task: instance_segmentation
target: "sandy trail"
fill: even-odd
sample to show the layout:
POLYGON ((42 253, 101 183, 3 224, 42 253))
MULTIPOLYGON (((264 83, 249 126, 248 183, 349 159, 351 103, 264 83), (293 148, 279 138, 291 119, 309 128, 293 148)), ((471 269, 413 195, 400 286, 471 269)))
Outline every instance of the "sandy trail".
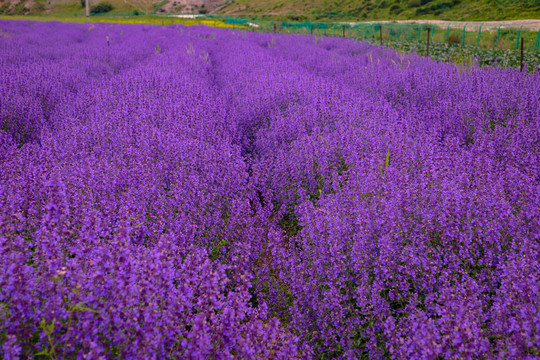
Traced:
POLYGON ((438 20, 406 20, 384 21, 378 21, 373 23, 404 23, 430 24, 437 25, 442 27, 461 28, 465 26, 469 29, 482 27, 483 30, 491 30, 499 28, 518 28, 522 27, 530 31, 540 31, 540 19, 527 19, 525 20, 490 21, 478 22, 461 22, 438 20))

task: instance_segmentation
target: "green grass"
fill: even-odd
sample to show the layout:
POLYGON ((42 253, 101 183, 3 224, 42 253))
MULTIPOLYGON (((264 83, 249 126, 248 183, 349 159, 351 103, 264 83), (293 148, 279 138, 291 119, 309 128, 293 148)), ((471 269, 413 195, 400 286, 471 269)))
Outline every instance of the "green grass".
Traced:
POLYGON ((259 19, 278 20, 297 20, 324 21, 353 20, 357 21, 415 19, 434 19, 458 21, 476 21, 529 19, 540 18, 540 2, 533 0, 340 0, 235 0, 219 12, 223 14, 238 15, 252 15, 259 19))
MULTIPOLYGON (((219 14, 232 17, 242 15, 252 19, 278 21, 283 20, 308 21, 366 21, 415 19, 413 20, 432 19, 459 21, 488 21, 526 19, 540 19, 540 0, 230 0, 229 4, 220 10, 219 14)), ((64 17, 78 15, 83 16, 85 11, 80 0, 14 0, 9 10, 1 9, 7 2, 0 6, 0 14, 7 13, 18 15, 36 15, 64 17), (24 9, 24 3, 33 4, 28 11, 24 9)), ((132 13, 137 9, 122 0, 109 0, 115 9, 106 16, 121 16, 128 13, 132 13)), ((155 0, 155 10, 169 0, 155 0)), ((93 6, 101 0, 90 0, 93 6)))
MULTIPOLYGON (((68 22, 86 22, 84 0, 0 0, 0 17, 6 19, 11 19, 52 20, 68 22)), ((106 13, 91 15, 90 22, 110 22, 168 24, 179 23, 188 25, 199 24, 222 27, 232 27, 217 19, 208 19, 204 20, 194 19, 183 19, 167 18, 161 14, 150 14, 146 15, 144 9, 138 9, 132 5, 123 0, 105 0, 113 6, 113 10, 106 13)), ((168 0, 155 0, 153 5, 145 10, 151 11, 157 10, 160 6, 164 5, 168 0)), ((91 8, 104 0, 89 0, 91 8)))
POLYGON ((103 16, 91 16, 88 20, 83 14, 77 15, 66 13, 53 13, 55 14, 37 15, 0 15, 0 19, 19 20, 48 21, 56 21, 76 23, 96 22, 117 23, 140 24, 145 24, 168 25, 174 24, 195 25, 205 25, 215 27, 232 28, 233 26, 218 20, 196 19, 182 19, 169 17, 150 15, 141 15, 137 16, 129 15, 114 14, 103 16))

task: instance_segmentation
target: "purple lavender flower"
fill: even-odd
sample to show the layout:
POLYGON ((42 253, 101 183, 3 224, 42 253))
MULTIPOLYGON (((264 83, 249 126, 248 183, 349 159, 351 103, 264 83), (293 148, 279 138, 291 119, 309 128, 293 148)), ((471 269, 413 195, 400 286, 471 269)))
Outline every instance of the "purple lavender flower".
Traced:
POLYGON ((472 359, 535 358, 539 355, 540 161, 540 74, 484 67, 458 67, 345 39, 251 33, 202 27, 0 21, 0 65, 0 268, 0 356, 7 359, 47 355, 53 358, 271 358, 472 359))

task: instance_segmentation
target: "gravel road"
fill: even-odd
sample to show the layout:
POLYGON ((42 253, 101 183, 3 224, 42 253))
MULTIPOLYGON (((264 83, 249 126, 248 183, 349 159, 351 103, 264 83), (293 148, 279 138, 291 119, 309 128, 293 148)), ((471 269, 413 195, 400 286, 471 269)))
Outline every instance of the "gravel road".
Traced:
POLYGON ((526 20, 491 21, 479 22, 460 22, 437 20, 407 20, 385 21, 378 21, 373 23, 416 23, 437 25, 443 27, 449 26, 453 28, 463 28, 463 26, 467 26, 467 28, 477 28, 481 25, 484 30, 496 29, 500 26, 502 28, 517 28, 522 27, 532 31, 540 31, 540 19, 528 19, 526 20))

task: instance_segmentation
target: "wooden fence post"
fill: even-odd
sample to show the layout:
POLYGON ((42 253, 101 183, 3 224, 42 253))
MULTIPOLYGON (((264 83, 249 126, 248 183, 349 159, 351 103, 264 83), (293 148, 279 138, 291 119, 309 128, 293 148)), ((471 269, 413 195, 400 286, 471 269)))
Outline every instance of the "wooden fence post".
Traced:
POLYGON ((429 27, 427 27, 427 57, 429 57, 429 50, 430 40, 430 36, 431 28, 429 27))
POLYGON ((520 55, 521 53, 520 60, 520 72, 522 72, 524 68, 524 39, 525 38, 521 37, 521 48, 520 55))

